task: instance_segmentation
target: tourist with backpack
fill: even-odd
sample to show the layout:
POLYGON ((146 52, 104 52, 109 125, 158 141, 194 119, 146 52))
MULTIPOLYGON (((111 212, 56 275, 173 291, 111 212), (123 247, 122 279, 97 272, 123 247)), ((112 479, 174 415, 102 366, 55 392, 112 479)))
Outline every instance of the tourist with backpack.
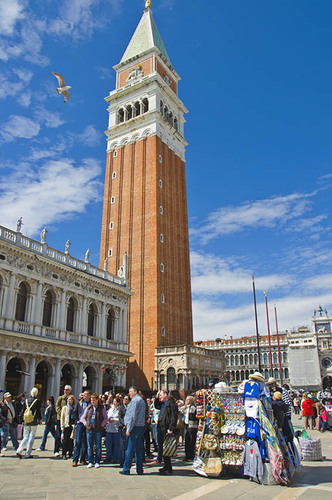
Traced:
MULTIPOLYGON (((49 396, 47 400, 47 407, 44 414, 45 420, 45 427, 43 435, 42 442, 40 446, 36 451, 44 451, 45 449, 47 438, 50 432, 54 439, 54 446, 56 442, 56 435, 57 413, 55 407, 54 396, 49 396)), ((54 452, 55 453, 56 449, 54 452)))
POLYGON ((37 429, 37 425, 42 423, 41 410, 41 406, 40 402, 37 398, 38 394, 38 388, 33 388, 30 393, 30 397, 26 399, 24 409, 23 419, 24 423, 24 434, 23 439, 21 443, 16 452, 17 457, 21 459, 22 457, 22 451, 26 448, 24 459, 33 458, 31 454, 32 448, 34 441, 37 429))

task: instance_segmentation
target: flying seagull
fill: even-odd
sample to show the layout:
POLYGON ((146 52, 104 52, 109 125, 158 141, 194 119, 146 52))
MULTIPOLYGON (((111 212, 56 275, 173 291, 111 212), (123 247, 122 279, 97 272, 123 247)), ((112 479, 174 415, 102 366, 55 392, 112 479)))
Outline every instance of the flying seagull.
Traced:
POLYGON ((58 79, 59 85, 60 87, 56 89, 58 94, 63 94, 65 103, 67 102, 70 96, 70 95, 68 92, 69 89, 73 87, 69 86, 66 86, 65 83, 63 76, 60 75, 60 74, 53 72, 51 73, 58 79))

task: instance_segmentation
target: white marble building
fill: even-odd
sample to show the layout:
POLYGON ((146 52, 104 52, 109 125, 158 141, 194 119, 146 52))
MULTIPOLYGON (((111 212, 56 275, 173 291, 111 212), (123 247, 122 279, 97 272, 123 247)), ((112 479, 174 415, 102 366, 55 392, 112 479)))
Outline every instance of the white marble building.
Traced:
POLYGON ((89 251, 84 262, 69 255, 70 242, 67 242, 65 252, 61 252, 49 247, 46 241, 47 231, 42 232, 40 243, 21 234, 19 222, 16 232, 0 226, 0 388, 8 390, 15 395, 36 386, 40 389, 43 402, 48 395, 58 396, 64 384, 72 385, 74 395, 78 394, 85 386, 100 392, 114 386, 125 387, 127 361, 129 354, 127 340, 127 317, 128 301, 132 293, 128 288, 125 256, 123 265, 116 276, 89 264, 89 251))

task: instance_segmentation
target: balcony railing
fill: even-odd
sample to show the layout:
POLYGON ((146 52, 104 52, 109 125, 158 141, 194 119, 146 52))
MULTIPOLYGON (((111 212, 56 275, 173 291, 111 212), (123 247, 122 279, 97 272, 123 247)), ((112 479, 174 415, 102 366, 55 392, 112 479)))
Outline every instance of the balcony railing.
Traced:
POLYGON ((84 345, 117 351, 128 352, 128 346, 126 342, 114 340, 109 340, 104 338, 89 336, 86 334, 71 332, 67 331, 20 321, 1 318, 0 323, 0 328, 6 331, 12 331, 33 336, 36 338, 41 337, 52 340, 77 344, 80 345, 84 345))

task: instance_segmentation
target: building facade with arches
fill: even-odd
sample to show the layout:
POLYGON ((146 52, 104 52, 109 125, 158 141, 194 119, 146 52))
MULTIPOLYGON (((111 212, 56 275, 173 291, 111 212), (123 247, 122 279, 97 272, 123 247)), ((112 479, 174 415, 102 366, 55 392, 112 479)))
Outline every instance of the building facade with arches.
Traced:
POLYGON ((61 252, 49 247, 46 242, 39 242, 25 236, 19 231, 12 231, 0 225, 0 388, 15 394, 28 391, 34 386, 39 387, 43 402, 50 395, 58 396, 66 383, 71 385, 76 396, 86 387, 99 393, 114 386, 125 387, 127 361, 129 356, 127 338, 127 321, 128 301, 131 295, 124 267, 115 275, 91 265, 87 256, 85 262, 71 256, 68 250, 61 252))
MULTIPOLYGON (((224 339, 218 338, 214 340, 196 341, 194 345, 211 349, 221 350, 225 353, 226 377, 227 383, 236 384, 248 379, 249 375, 257 371, 259 366, 258 359, 256 336, 243 336, 245 337, 224 339)), ((277 339, 275 335, 271 335, 272 371, 270 361, 268 336, 264 335, 260 335, 260 352, 262 373, 266 380, 272 375, 279 383, 284 383, 289 384, 290 380, 289 372, 288 351, 288 342, 286 334, 280 334, 279 338, 281 369, 281 377, 280 374, 277 339)))
POLYGON ((180 346, 169 346, 156 348, 155 353, 155 385, 156 389, 173 389, 189 391, 198 389, 204 387, 208 387, 209 379, 223 377, 225 372, 225 358, 224 353, 218 350, 213 350, 186 345, 180 346))

